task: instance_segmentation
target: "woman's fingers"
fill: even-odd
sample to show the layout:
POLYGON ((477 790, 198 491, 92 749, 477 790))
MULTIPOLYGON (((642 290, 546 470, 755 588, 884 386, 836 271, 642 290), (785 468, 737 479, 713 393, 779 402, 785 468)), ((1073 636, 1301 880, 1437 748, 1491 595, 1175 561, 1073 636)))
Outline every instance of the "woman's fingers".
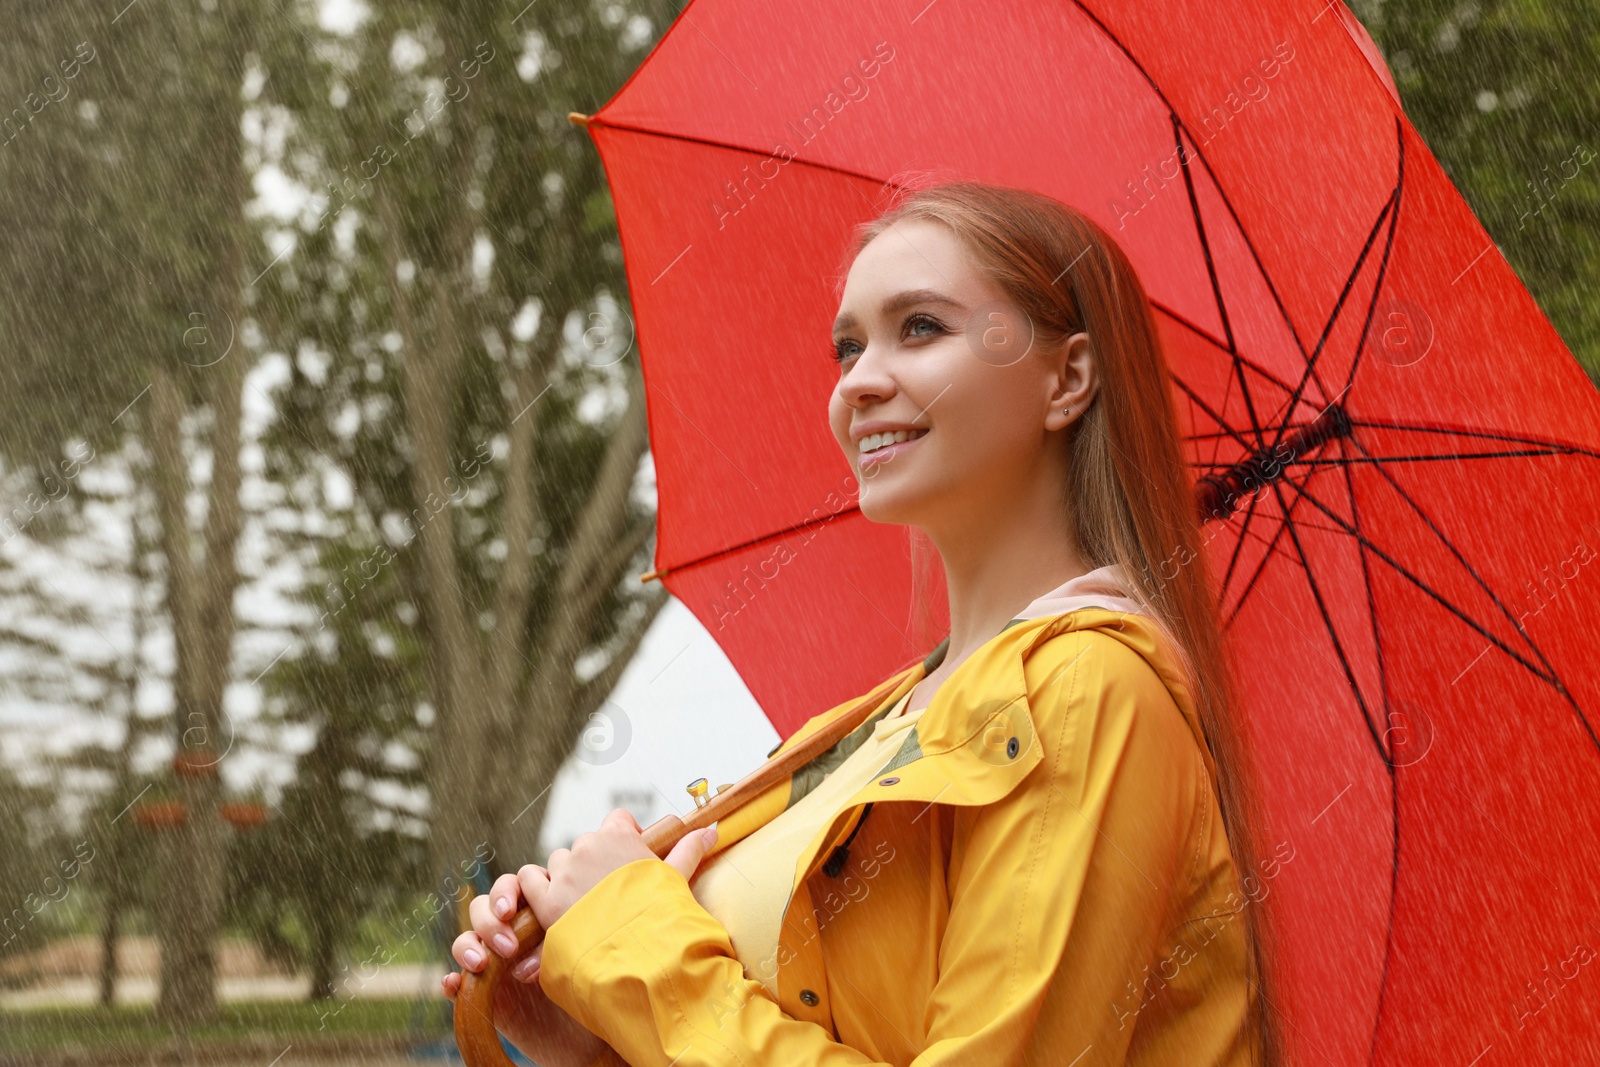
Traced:
POLYGON ((457 972, 449 972, 443 976, 442 984, 447 999, 454 1001, 459 991, 461 982, 461 974, 457 972))
POLYGON ((642 830, 633 814, 626 809, 618 808, 609 812, 602 821, 601 828, 605 829, 613 826, 623 829, 630 829, 637 833, 642 830))
POLYGON ((496 917, 509 922, 516 911, 521 899, 517 875, 507 873, 497 878, 489 893, 491 901, 491 910, 496 917))
POLYGON ((510 971, 513 978, 525 984, 531 984, 537 982, 542 955, 542 941, 529 955, 514 965, 510 971))
POLYGON ((480 895, 473 898, 469 905, 469 916, 473 930, 483 942, 499 955, 508 958, 515 954, 518 942, 509 925, 496 917, 491 912, 489 895, 480 895))
POLYGON ((483 944, 475 932, 467 931, 459 935, 452 944, 452 956, 463 969, 477 972, 483 967, 487 960, 483 944))

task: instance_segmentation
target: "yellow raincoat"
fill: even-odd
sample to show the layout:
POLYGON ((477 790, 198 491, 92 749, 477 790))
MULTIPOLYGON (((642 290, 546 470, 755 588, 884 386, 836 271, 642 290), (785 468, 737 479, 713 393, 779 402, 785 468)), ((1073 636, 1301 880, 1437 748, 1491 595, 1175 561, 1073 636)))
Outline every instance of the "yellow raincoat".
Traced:
MULTIPOLYGON (((614 1048, 596 1062, 651 1067, 908 1064, 1238 1067, 1252 1061, 1243 898, 1219 814, 1212 759, 1172 648, 1148 616, 1086 608, 1012 623, 972 654, 943 682, 890 765, 843 806, 800 856, 780 938, 776 998, 735 959, 726 930, 697 902, 684 878, 658 858, 633 861, 606 876, 547 931, 539 980, 548 997, 614 1048)), ((728 847, 792 804, 815 768, 778 784, 719 825, 718 851, 728 847)), ((834 762, 943 657, 946 645, 883 683, 875 718, 817 760, 834 762)), ((851 700, 811 719, 779 748, 794 744, 855 704, 851 700)))

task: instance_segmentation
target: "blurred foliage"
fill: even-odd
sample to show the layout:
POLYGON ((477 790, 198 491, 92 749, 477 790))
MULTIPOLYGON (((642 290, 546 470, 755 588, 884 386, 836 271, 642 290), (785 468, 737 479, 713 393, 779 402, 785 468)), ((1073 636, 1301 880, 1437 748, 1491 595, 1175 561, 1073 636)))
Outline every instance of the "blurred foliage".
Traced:
POLYGON ((96 857, 93 843, 69 837, 53 816, 54 798, 50 789, 22 782, 12 771, 0 764, 0 858, 0 959, 35 948, 60 927, 67 901, 83 891, 88 879, 84 876, 96 857))
POLYGON ((227 274, 240 230, 237 200, 230 204, 222 156, 239 151, 237 141, 218 132, 237 130, 238 71, 229 70, 230 38, 256 36, 247 23, 257 4, 149 5, 140 16, 110 20, 102 5, 79 2, 43 4, 9 0, 0 5, 0 99, 7 110, 0 161, 0 231, 0 350, 5 351, 6 388, 0 391, 0 455, 21 463, 57 458, 65 441, 82 438, 98 449, 114 443, 128 427, 121 415, 145 393, 153 366, 174 367, 184 388, 197 391, 205 377, 191 331, 199 321, 221 330, 213 280, 227 274))
MULTIPOLYGON (((598 108, 644 56, 650 27, 665 28, 674 9, 668 4, 568 3, 524 10, 512 34, 500 22, 471 25, 482 64, 445 90, 448 102, 429 128, 419 118, 444 73, 434 4, 377 0, 371 21, 355 36, 276 77, 268 91, 298 102, 280 166, 320 196, 291 228, 297 253, 259 281, 261 325, 273 343, 294 354, 288 383, 273 395, 281 416, 266 437, 270 475, 285 483, 332 462, 351 479, 362 528, 405 522, 423 502, 415 498, 403 392, 404 359, 382 242, 397 238, 414 277, 404 288, 422 294, 424 278, 457 269, 436 261, 443 225, 465 210, 493 251, 490 267, 453 291, 463 318, 476 332, 459 379, 451 457, 474 487, 456 506, 463 593, 472 604, 489 604, 505 547, 501 539, 502 473, 476 474, 491 454, 504 454, 509 382, 517 368, 562 345, 569 313, 596 308, 611 324, 631 323, 614 213, 597 152, 585 132, 566 121, 567 111, 598 108), (451 140, 465 134, 478 140, 477 187, 459 190, 446 184, 451 140), (482 121, 476 129, 451 130, 451 110, 476 93, 482 121), (420 51, 413 71, 401 72, 390 59, 397 39, 420 51), (376 198, 393 197, 401 235, 385 234, 376 198)), ((622 368, 574 360, 559 369, 539 402, 535 479, 538 516, 529 627, 535 634, 553 610, 551 582, 604 454, 612 421, 579 409, 598 388, 617 385, 622 368)), ((603 644, 626 605, 615 597, 598 611, 595 644, 603 644)), ((418 551, 398 553, 413 590, 418 551)), ((637 522, 654 521, 640 508, 637 522)))
POLYGON ((1600 301, 1593 293, 1600 274, 1600 10, 1589 0, 1352 0, 1351 7, 1381 48, 1398 85, 1408 116, 1591 378, 1600 384, 1600 301))
POLYGON ((631 499, 622 518, 581 543, 573 534, 597 495, 620 424, 644 417, 628 403, 627 386, 636 369, 619 242, 598 153, 566 113, 599 106, 629 74, 674 10, 660 0, 523 6, 503 19, 404 0, 375 0, 364 23, 348 36, 321 35, 309 61, 278 66, 262 91, 262 113, 284 131, 271 162, 314 195, 297 218, 268 223, 295 251, 259 280, 253 313, 270 347, 289 354, 287 380, 272 390, 277 416, 264 441, 269 478, 337 517, 351 536, 390 547, 403 594, 395 598, 440 678, 455 670, 452 613, 438 604, 459 597, 469 632, 463 681, 431 699, 442 726, 412 738, 433 770, 428 788, 453 804, 433 824, 469 822, 470 840, 525 854, 542 818, 542 806, 515 827, 505 791, 541 796, 589 710, 564 697, 573 659, 586 649, 615 653, 639 630, 640 589, 597 571, 593 607, 557 601, 565 568, 601 543, 643 549, 654 520, 646 503, 631 499), (519 487, 509 484, 515 438, 527 431, 532 501, 527 539, 509 545, 519 487), (418 444, 423 417, 407 384, 446 366, 430 393, 446 428, 432 444, 418 444), (444 578, 425 574, 427 524, 448 525, 455 558, 444 578), (620 338, 615 355, 588 350, 579 335, 599 315, 620 338), (508 561, 527 552, 526 601, 503 600, 508 561), (454 485, 421 483, 420 460, 443 452, 454 485), (324 491, 330 471, 350 495, 331 506, 324 491), (430 499, 449 495, 453 504, 434 516, 430 499))
MULTIPOLYGON (((296 737, 310 749, 283 748, 294 775, 261 828, 228 833, 229 923, 314 974, 325 995, 350 956, 380 948, 412 953, 423 822, 404 796, 418 792, 428 743, 416 548, 401 548, 369 578, 373 546, 418 507, 401 385, 405 368, 383 238, 398 237, 416 292, 429 278, 445 277, 468 341, 452 419, 452 459, 483 467, 452 514, 463 594, 474 605, 490 601, 500 572, 505 466, 491 462, 521 404, 506 392, 508 369, 571 347, 570 322, 599 304, 626 318, 620 247, 598 154, 565 113, 596 108, 630 72, 676 9, 662 0, 465 9, 415 0, 373 1, 350 33, 319 24, 315 4, 255 0, 219 5, 198 0, 112 12, 84 1, 52 5, 0 0, 10 32, 0 36, 0 100, 50 100, 20 127, 1 134, 0 338, 9 388, 0 392, 0 455, 21 478, 91 447, 107 453, 129 432, 147 432, 152 369, 173 368, 190 407, 183 432, 198 450, 214 417, 203 401, 208 362, 226 341, 237 361, 283 351, 290 379, 270 395, 247 385, 246 405, 273 404, 264 473, 283 494, 263 507, 276 549, 307 553, 309 602, 319 617, 305 643, 261 679, 268 694, 258 744, 296 737), (243 155, 247 174, 270 168, 313 191, 310 215, 294 220, 233 212, 224 154, 243 155), (446 233, 463 216, 494 250, 486 274, 445 261, 446 233), (441 27, 470 29, 483 65, 470 78, 443 65, 441 27), (460 95, 424 123, 414 119, 447 72, 475 97, 470 125, 460 95), (246 315, 231 322, 217 312, 217 280, 237 277, 246 315), (284 511, 331 517, 335 532, 315 537, 271 517, 284 511), (464 139, 482 165, 465 188, 448 181, 464 139), (396 150, 372 182, 352 179, 380 141, 396 150), (374 187, 392 198, 398 215, 382 227, 374 187), (349 485, 354 501, 330 503, 329 482, 349 485)), ((569 359, 540 395, 534 488, 539 516, 527 614, 532 634, 554 613, 552 581, 608 446, 624 368, 569 359)), ((127 816, 106 839, 93 897, 129 909, 122 930, 141 927, 163 881, 145 833, 127 816)), ((97 750, 75 766, 116 778, 87 821, 102 831, 141 789, 147 802, 170 792, 170 775, 128 779, 119 754, 97 750)), ((615 587, 602 596, 585 639, 607 648, 638 605, 615 587)), ((2 900, 22 899, 47 872, 18 841, 10 844, 2 900)), ((419 299, 422 344, 439 343, 438 304, 419 299)), ((30 535, 69 520, 63 507, 40 514, 30 535)), ((652 525, 642 504, 627 517, 634 528, 652 525)), ((536 832, 538 811, 517 829, 536 832)))

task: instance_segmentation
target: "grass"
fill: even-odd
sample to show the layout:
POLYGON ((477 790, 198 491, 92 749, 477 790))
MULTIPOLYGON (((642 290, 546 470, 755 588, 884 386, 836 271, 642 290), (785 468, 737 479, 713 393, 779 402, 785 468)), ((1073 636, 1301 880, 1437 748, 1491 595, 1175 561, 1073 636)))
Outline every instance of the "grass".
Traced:
MULTIPOLYGON (((449 1033, 445 1018, 437 1006, 425 1015, 417 999, 334 999, 321 1002, 231 1002, 221 1006, 218 1023, 193 1029, 187 1037, 194 1042, 223 1042, 267 1038, 311 1042, 330 1038, 401 1037, 431 1038, 449 1033)), ((133 1006, 60 1008, 0 1012, 0 1053, 33 1052, 89 1047, 142 1047, 165 1044, 176 1038, 173 1030, 156 1019, 152 1005, 133 1006)))

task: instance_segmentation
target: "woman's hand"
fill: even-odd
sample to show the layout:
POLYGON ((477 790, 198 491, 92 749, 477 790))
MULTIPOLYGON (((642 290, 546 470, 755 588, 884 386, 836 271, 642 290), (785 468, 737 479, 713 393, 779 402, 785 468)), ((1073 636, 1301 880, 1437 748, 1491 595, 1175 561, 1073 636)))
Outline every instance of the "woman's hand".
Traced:
MULTIPOLYGON (((488 894, 476 896, 468 907, 473 929, 458 936, 452 947, 452 955, 464 971, 481 972, 491 950, 508 959, 516 953, 516 939, 509 924, 526 895, 542 928, 547 929, 606 874, 636 859, 655 857, 643 842, 638 824, 625 809, 616 809, 608 815, 597 832, 582 834, 570 848, 552 851, 548 868, 525 865, 517 875, 500 875, 488 894)), ((538 982, 543 943, 507 971, 512 981, 502 981, 496 992, 494 1011, 496 1028, 527 1056, 546 1067, 587 1067, 608 1045, 548 999, 538 982)), ((715 840, 715 828, 685 835, 666 858, 688 881, 715 840)), ((446 996, 453 1001, 460 989, 461 974, 452 972, 442 978, 446 996)))
MULTIPOLYGON (((548 869, 530 863, 521 868, 517 876, 519 887, 541 925, 546 931, 582 897, 608 874, 636 860, 657 857, 641 837, 641 828, 628 811, 618 808, 608 814, 597 831, 580 835, 569 849, 556 849, 548 856, 548 869)), ((678 841, 664 859, 689 881, 717 837, 715 826, 698 832, 691 832, 678 841)))
MULTIPOLYGON (((508 971, 509 979, 500 982, 495 995, 493 1011, 496 1029, 532 1060, 544 1067, 586 1067, 606 1049, 606 1043, 549 1000, 538 983, 542 944, 508 971)), ((488 961, 488 945, 505 957, 515 952, 515 938, 509 925, 495 915, 513 916, 520 902, 516 875, 506 874, 497 879, 489 894, 476 896, 468 905, 473 929, 459 935, 452 947, 452 955, 464 971, 481 972, 488 961)), ((462 974, 453 972, 444 975, 443 985, 446 996, 454 1002, 461 986, 462 974)))

